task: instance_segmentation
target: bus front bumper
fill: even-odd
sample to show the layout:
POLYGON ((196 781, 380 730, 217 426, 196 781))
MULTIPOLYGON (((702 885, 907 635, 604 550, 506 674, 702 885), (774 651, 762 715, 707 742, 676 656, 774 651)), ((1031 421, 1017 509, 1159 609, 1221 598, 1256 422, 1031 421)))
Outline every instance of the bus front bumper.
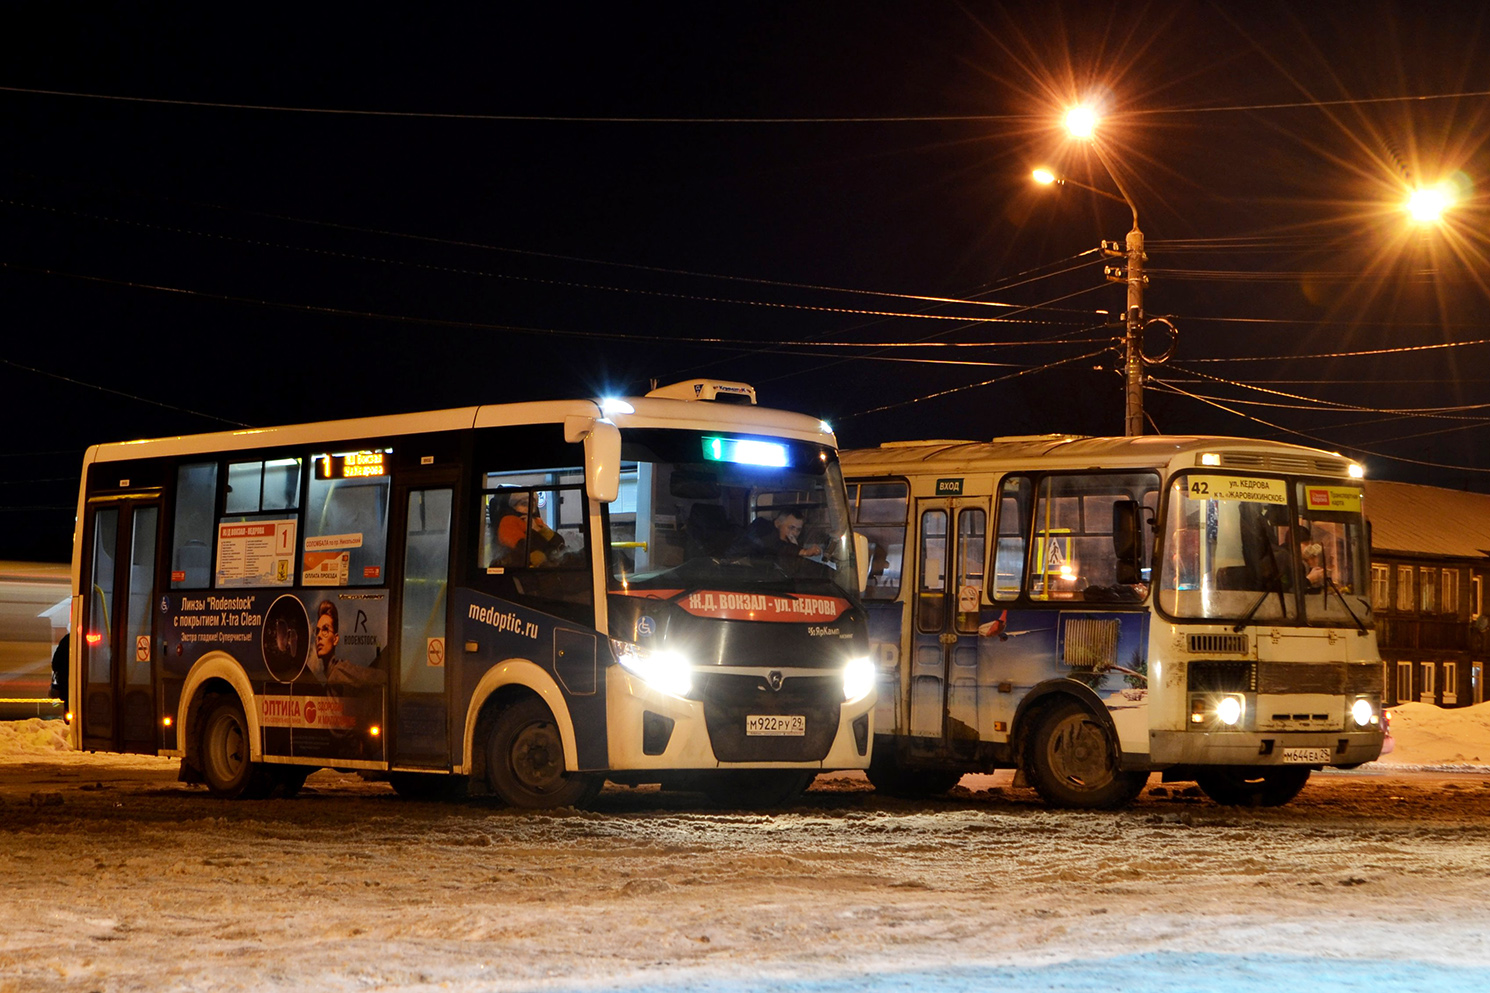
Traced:
MULTIPOLYGON (((610 767, 615 770, 689 770, 761 768, 839 770, 868 768, 873 731, 874 694, 838 705, 837 726, 823 757, 800 760, 778 756, 778 760, 722 761, 709 729, 704 701, 685 699, 659 691, 618 665, 606 669, 607 714, 610 767)), ((781 736, 782 755, 793 750, 791 737, 781 736)))
POLYGON ((1379 758, 1385 735, 1378 729, 1362 731, 1263 732, 1150 731, 1150 765, 1154 768, 1173 766, 1258 766, 1304 765, 1313 767, 1358 765, 1379 758))

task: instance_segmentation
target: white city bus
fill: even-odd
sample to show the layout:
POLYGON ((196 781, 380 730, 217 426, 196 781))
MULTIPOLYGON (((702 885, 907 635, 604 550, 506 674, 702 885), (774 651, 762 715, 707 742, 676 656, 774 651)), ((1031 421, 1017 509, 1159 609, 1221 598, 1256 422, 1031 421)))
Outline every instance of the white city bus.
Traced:
POLYGON ((1073 807, 1114 807, 1134 799, 1154 770, 1169 780, 1192 780, 1221 804, 1277 805, 1294 798, 1315 768, 1355 766, 1376 758, 1382 747, 1382 667, 1371 623, 1369 554, 1361 468, 1338 455, 1295 446, 1217 437, 1096 438, 1041 436, 975 442, 923 441, 841 452, 854 526, 872 545, 865 600, 880 683, 870 780, 887 793, 932 793, 947 790, 966 772, 1012 768, 1050 804, 1073 807))
POLYGON ((72 734, 77 748, 179 756, 182 776, 228 798, 294 793, 317 767, 359 770, 410 796, 433 796, 460 787, 526 808, 587 803, 607 780, 662 782, 745 804, 783 801, 824 770, 867 766, 874 690, 856 560, 833 434, 818 419, 754 407, 754 391, 742 384, 698 382, 669 386, 640 398, 509 404, 95 446, 85 454, 73 568, 72 734), (809 537, 788 556, 754 539, 790 514, 809 537))

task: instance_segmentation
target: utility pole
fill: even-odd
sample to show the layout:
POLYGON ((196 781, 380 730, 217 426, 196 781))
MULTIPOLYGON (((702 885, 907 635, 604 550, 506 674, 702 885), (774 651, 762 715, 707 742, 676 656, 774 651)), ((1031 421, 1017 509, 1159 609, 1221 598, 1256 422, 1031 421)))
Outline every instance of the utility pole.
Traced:
POLYGON ((1137 212, 1134 208, 1134 225, 1126 237, 1125 245, 1120 248, 1116 242, 1103 241, 1101 248, 1104 256, 1125 259, 1125 267, 1104 267, 1104 273, 1109 282, 1126 282, 1127 294, 1124 319, 1123 358, 1125 390, 1125 406, 1124 435, 1131 437, 1144 434, 1143 399, 1144 360, 1142 350, 1145 321, 1143 306, 1143 290, 1148 280, 1143 268, 1146 257, 1144 250, 1144 237, 1137 223, 1137 212))

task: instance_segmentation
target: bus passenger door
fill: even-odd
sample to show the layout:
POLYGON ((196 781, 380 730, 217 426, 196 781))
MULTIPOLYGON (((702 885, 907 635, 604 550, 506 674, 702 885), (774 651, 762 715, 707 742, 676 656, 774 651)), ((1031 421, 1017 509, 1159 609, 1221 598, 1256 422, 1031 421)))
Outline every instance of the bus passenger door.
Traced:
POLYGON ((985 571, 987 502, 969 498, 918 501, 918 563, 911 673, 909 729, 912 737, 977 740, 978 629, 985 571))
POLYGON ((390 621, 394 659, 391 667, 390 760, 396 768, 423 768, 448 771, 451 756, 446 669, 454 487, 454 473, 408 474, 397 485, 394 502, 395 533, 400 535, 394 561, 398 561, 390 621))
POLYGON ((158 641, 155 629, 158 612, 150 608, 157 598, 156 569, 160 508, 159 493, 89 501, 84 533, 89 549, 82 576, 85 605, 81 635, 81 686, 72 690, 80 710, 82 748, 154 754, 161 747, 152 670, 158 641))

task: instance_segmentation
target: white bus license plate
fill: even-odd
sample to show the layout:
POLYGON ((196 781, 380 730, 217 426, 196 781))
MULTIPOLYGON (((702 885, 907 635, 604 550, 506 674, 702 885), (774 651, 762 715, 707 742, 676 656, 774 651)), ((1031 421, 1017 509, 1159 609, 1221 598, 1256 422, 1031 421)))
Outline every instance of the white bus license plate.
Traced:
POLYGON ((1284 747, 1283 752, 1283 762, 1293 764, 1328 764, 1333 756, 1329 748, 1284 747))
POLYGON ((805 736, 805 715, 746 715, 746 736, 805 736))

